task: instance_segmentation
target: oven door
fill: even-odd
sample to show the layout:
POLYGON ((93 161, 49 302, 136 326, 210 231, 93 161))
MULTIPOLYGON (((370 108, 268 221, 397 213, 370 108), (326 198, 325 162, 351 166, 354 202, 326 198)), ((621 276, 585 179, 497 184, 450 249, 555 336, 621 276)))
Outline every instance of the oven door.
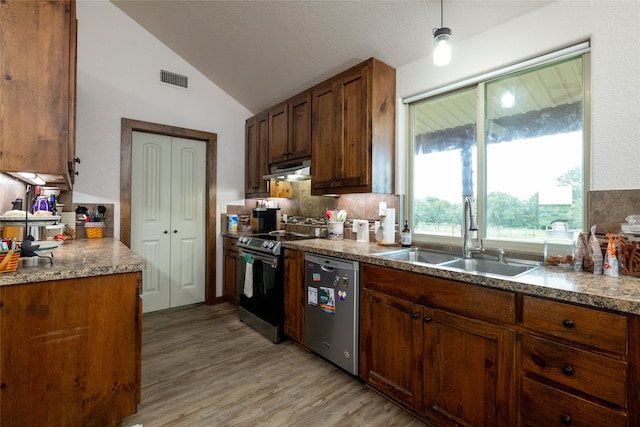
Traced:
POLYGON ((282 264, 280 257, 268 255, 241 249, 239 251, 240 275, 240 306, 260 318, 275 326, 283 326, 284 314, 284 280, 282 264), (250 262, 252 266, 252 279, 247 280, 247 266, 250 262), (250 297, 244 292, 252 289, 252 293, 250 297))

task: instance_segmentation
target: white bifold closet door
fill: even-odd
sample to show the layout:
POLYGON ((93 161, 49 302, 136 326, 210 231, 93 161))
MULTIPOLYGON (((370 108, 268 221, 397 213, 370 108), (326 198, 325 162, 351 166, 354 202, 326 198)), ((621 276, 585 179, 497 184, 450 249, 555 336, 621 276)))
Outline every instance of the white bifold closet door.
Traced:
POLYGON ((142 295, 144 312, 148 312, 200 302, 204 301, 205 253, 206 146, 205 142, 133 131, 132 141, 131 226, 131 248, 146 260, 146 267, 143 273, 142 295))

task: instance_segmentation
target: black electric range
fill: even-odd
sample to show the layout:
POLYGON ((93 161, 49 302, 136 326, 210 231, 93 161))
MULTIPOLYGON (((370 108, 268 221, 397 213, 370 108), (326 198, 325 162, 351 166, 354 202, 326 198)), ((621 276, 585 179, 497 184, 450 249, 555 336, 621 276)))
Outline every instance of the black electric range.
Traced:
POLYGON ((248 236, 241 236, 238 241, 240 268, 240 299, 239 316, 241 320, 252 327, 275 343, 280 342, 284 334, 284 276, 282 242, 296 240, 316 238, 310 235, 283 231, 273 231, 268 233, 261 233, 248 236))

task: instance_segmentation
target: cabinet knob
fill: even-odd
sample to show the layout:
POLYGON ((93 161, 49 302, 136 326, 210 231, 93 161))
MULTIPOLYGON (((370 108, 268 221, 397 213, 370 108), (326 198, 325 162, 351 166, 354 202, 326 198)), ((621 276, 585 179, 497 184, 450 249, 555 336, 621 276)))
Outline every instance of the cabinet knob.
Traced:
POLYGON ((562 372, 567 376, 572 376, 574 373, 574 369, 569 365, 565 365, 567 366, 562 367, 562 372))
POLYGON ((565 319, 562 321, 562 325, 566 328, 571 328, 575 327, 575 324, 573 320, 569 319, 565 319))
POLYGON ((81 163, 81 159, 79 157, 75 157, 73 160, 77 163, 79 164, 81 163))
POLYGON ((568 415, 562 415, 561 417, 560 415, 560 420, 563 425, 570 426, 572 423, 571 417, 568 415))
POLYGON ((168 234, 168 230, 164 230, 163 232, 164 234, 168 234))
POLYGON ((428 317, 426 317, 423 319, 425 323, 430 323, 432 320, 432 318, 428 317))
POLYGON ((418 319, 420 316, 420 314, 415 312, 413 313, 412 314, 412 318, 414 319, 418 319))
POLYGON ((173 230, 173 232, 174 234, 178 232, 177 230, 173 230))

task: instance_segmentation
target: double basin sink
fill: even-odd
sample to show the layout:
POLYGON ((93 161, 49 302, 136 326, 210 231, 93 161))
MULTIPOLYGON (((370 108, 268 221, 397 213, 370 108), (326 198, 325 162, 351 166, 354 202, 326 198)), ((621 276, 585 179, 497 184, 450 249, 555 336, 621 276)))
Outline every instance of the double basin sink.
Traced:
POLYGON ((448 253, 416 248, 407 248, 378 254, 380 257, 413 263, 422 264, 427 264, 470 273, 491 275, 507 277, 516 277, 527 273, 539 267, 538 263, 522 260, 500 260, 485 258, 464 258, 452 255, 448 253))

